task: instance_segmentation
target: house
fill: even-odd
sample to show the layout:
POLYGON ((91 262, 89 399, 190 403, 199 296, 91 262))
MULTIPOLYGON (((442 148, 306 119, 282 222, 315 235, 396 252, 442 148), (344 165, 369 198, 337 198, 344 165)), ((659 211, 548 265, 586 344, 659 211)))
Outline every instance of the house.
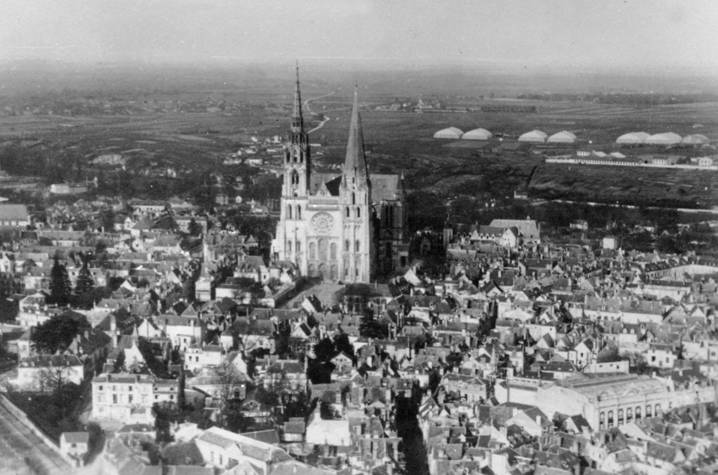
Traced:
POLYGON ((26 206, 22 204, 0 204, 0 227, 7 227, 26 228, 30 223, 30 217, 26 206))
POLYGON ((650 344, 649 350, 645 353, 644 358, 649 367, 660 368, 673 368, 677 359, 677 358, 672 345, 662 344, 656 344, 650 344))
POLYGON ((184 364, 185 370, 195 372, 205 367, 217 367, 221 365, 223 361, 223 349, 218 345, 205 345, 201 347, 194 346, 187 349, 184 354, 184 364))
POLYGON ((514 227, 518 230, 518 234, 521 241, 525 243, 531 242, 536 243, 540 243, 540 229, 535 220, 529 219, 522 220, 516 219, 493 219, 489 226, 503 228, 510 228, 514 227))
POLYGON ((263 382, 265 389, 269 389, 281 387, 290 389, 294 391, 300 390, 305 392, 307 383, 306 370, 303 364, 293 360, 277 360, 266 366, 266 371, 263 377, 263 382))
POLYGON ((18 374, 16 379, 10 381, 18 390, 26 391, 52 392, 60 385, 68 383, 81 384, 84 377, 84 366, 80 359, 73 355, 35 355, 20 361, 17 370, 18 374))
POLYGON ((587 231, 589 226, 587 221, 582 219, 572 221, 569 225, 570 229, 583 231, 587 231))
POLYGON ((18 314, 16 320, 23 328, 30 328, 41 325, 47 321, 53 316, 62 312, 62 309, 54 306, 49 306, 46 302, 47 295, 42 292, 37 292, 21 299, 18 304, 19 308, 18 314))
POLYGON ((340 353, 331 359, 331 363, 335 365, 334 372, 339 375, 351 373, 353 366, 353 361, 351 357, 344 352, 340 352, 340 353))
POLYGON ((169 338, 173 346, 184 351, 192 345, 203 341, 205 328, 201 321, 198 318, 166 314, 158 317, 155 319, 163 329, 167 338, 169 338))
POLYGON ((206 463, 218 469, 225 470, 238 465, 245 465, 251 468, 253 474, 262 475, 268 475, 273 472, 273 467, 282 462, 293 459, 282 449, 272 444, 216 427, 211 427, 194 440, 206 463))
POLYGON ((77 460, 77 466, 82 466, 85 455, 89 452, 89 433, 83 431, 81 432, 63 432, 60 437, 60 451, 67 457, 77 460))
POLYGON ((144 423, 153 424, 152 407, 155 401, 153 390, 155 378, 149 375, 141 374, 118 373, 114 374, 105 373, 95 377, 92 381, 92 406, 91 419, 100 420, 113 420, 128 423, 144 423))
POLYGON ((475 230, 469 237, 470 242, 475 243, 486 241, 493 242, 503 247, 512 249, 517 247, 519 237, 517 228, 513 227, 500 227, 481 225, 478 230, 475 230))

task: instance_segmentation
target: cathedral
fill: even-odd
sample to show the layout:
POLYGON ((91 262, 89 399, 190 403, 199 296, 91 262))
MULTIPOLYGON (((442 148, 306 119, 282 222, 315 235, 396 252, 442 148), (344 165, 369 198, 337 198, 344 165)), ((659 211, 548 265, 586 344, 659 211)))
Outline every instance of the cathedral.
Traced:
POLYGON ((295 265, 300 275, 319 278, 325 281, 366 283, 407 264, 408 250, 406 243, 406 217, 402 181, 398 174, 369 174, 364 147, 357 91, 355 90, 345 157, 341 175, 313 171, 308 134, 304 128, 298 70, 289 136, 285 147, 280 219, 272 246, 272 258, 276 261, 289 261, 295 265))

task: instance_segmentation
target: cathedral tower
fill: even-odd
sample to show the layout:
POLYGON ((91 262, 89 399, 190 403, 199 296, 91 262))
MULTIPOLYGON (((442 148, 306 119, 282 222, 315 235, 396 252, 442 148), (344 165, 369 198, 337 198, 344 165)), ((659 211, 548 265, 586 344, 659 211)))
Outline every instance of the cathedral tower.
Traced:
MULTIPOLYGON (((355 89, 345 157, 341 175, 330 173, 319 173, 311 169, 310 153, 307 133, 304 129, 301 98, 297 79, 289 137, 285 148, 280 218, 272 245, 272 256, 275 261, 287 261, 294 264, 299 275, 330 281, 369 283, 374 271, 373 265, 375 248, 373 226, 375 221, 373 204, 376 197, 372 196, 372 179, 368 172, 364 146, 357 91, 355 89)), ((384 183, 380 188, 384 192, 379 198, 382 204, 396 195, 392 179, 390 175, 373 175, 384 183)))
POLYGON ((276 238, 281 241, 278 246, 276 258, 292 262, 298 265, 299 269, 305 269, 305 238, 304 221, 307 209, 307 201, 309 193, 311 169, 309 139, 304 127, 299 78, 299 70, 297 65, 293 108, 289 134, 285 148, 283 170, 284 168, 281 202, 280 219, 276 238))
POLYGON ((373 247, 371 224, 371 185, 366 161, 358 100, 358 92, 355 87, 346 152, 339 191, 340 201, 344 208, 342 268, 344 272, 344 280, 351 282, 369 282, 372 271, 371 267, 373 247))

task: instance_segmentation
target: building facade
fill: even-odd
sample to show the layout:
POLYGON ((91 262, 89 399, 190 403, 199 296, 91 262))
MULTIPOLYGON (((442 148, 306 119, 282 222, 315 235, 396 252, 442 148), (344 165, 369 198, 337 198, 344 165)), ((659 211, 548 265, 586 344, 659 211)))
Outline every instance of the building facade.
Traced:
POLYGON ((318 173, 312 170, 309 139, 303 121, 299 83, 297 79, 290 133, 285 149, 280 219, 272 246, 272 256, 275 261, 287 261, 295 264, 300 275, 320 278, 327 281, 368 282, 378 273, 386 273, 406 263, 408 253, 405 244, 405 216, 401 181, 398 175, 370 175, 367 168, 357 95, 355 91, 345 158, 341 175, 318 173))

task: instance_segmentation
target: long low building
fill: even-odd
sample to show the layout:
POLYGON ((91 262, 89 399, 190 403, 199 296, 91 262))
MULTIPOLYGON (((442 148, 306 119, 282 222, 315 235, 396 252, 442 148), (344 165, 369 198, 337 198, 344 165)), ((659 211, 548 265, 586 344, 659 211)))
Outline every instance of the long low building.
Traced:
POLYGON ((0 227, 19 227, 24 228, 30 224, 30 217, 26 206, 21 204, 0 204, 0 227))
POLYGON ((711 385, 702 386, 698 385, 685 389, 676 389, 670 378, 651 377, 632 374, 595 377, 579 376, 565 379, 560 382, 546 381, 524 378, 513 378, 499 382, 494 389, 498 402, 514 402, 536 406, 551 417, 557 413, 571 416, 582 415, 595 431, 622 425, 637 420, 658 415, 667 410, 699 403, 716 402, 716 387, 711 385))

